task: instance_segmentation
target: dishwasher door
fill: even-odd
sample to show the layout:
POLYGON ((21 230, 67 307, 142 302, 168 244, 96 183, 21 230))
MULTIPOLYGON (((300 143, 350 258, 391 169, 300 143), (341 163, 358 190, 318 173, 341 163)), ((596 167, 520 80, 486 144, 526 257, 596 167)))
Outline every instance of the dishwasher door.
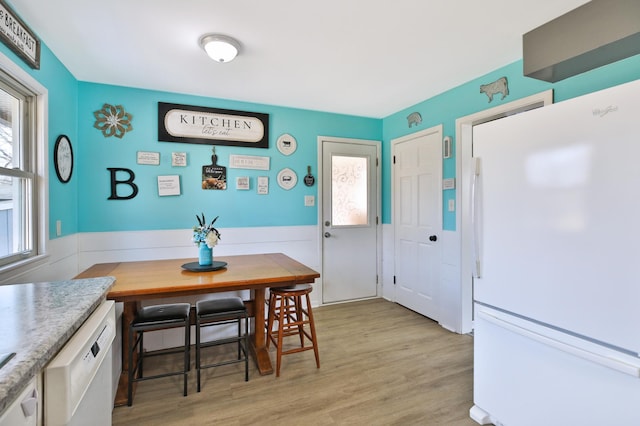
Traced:
POLYGON ((111 425, 114 398, 112 387, 112 345, 115 335, 115 310, 113 301, 105 301, 91 315, 44 370, 44 422, 47 426, 70 425, 111 425))

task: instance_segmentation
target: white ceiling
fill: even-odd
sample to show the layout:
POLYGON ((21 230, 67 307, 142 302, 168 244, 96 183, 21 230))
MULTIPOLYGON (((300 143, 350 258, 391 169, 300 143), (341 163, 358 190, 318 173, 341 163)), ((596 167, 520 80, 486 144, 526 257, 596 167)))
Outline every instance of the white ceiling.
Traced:
POLYGON ((10 0, 12 7, 63 63, 78 80, 102 83, 378 118, 387 116, 521 58, 523 34, 583 4, 584 0, 304 0, 10 0), (221 64, 210 60, 197 42, 203 34, 212 32, 226 34, 238 39, 242 46, 240 55, 233 62, 221 64))

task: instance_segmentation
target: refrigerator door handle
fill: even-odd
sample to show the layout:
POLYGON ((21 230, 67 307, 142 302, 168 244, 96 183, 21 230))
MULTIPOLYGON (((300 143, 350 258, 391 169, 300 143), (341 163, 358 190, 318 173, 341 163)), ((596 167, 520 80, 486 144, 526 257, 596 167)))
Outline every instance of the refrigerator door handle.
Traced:
POLYGON ((477 313, 479 317, 498 326, 545 345, 584 359, 618 371, 640 379, 640 367, 628 363, 624 361, 583 349, 557 340, 532 331, 493 315, 485 311, 481 310, 477 313))
POLYGON ((479 200, 478 183, 480 171, 480 158, 473 157, 471 167, 472 168, 471 193, 470 208, 473 239, 473 276, 476 278, 481 278, 480 266, 480 246, 479 242, 480 236, 478 212, 479 204, 479 200))

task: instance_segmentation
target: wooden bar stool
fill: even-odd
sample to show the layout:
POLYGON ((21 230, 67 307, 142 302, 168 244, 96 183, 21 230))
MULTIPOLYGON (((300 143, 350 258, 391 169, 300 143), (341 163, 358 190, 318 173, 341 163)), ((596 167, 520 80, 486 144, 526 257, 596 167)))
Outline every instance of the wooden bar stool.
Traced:
POLYGON ((267 329, 266 347, 269 348, 271 341, 277 349, 276 377, 279 377, 282 355, 290 354, 310 350, 314 351, 317 369, 320 365, 313 315, 309 295, 312 290, 312 285, 304 284, 291 287, 275 288, 270 288, 269 309, 267 329), (283 337, 298 336, 300 345, 291 349, 283 350, 283 337), (274 330, 274 321, 278 322, 278 327, 274 330), (307 339, 309 344, 305 345, 307 339))
POLYGON ((190 366, 190 313, 191 305, 187 303, 176 303, 143 307, 139 309, 129 328, 128 387, 127 405, 132 406, 133 382, 148 380, 176 375, 184 375, 184 386, 183 395, 187 397, 187 377, 190 366), (184 326, 185 333, 184 338, 184 348, 175 349, 148 354, 144 353, 144 332, 166 329, 184 326), (143 372, 144 359, 151 356, 172 354, 175 353, 184 353, 184 365, 183 370, 144 377, 143 372), (134 366, 134 356, 137 346, 138 356, 134 366))
POLYGON ((197 381, 197 391, 200 392, 201 388, 201 370, 207 368, 237 363, 244 362, 245 372, 245 381, 248 381, 248 339, 249 335, 248 324, 249 324, 248 313, 243 301, 239 296, 219 299, 203 300, 196 302, 196 359, 197 381), (207 347, 228 344, 237 343, 237 359, 223 361, 210 364, 202 365, 201 349, 207 347), (201 340, 201 330, 206 327, 226 324, 237 323, 237 332, 236 336, 227 338, 207 341, 203 343, 201 340), (242 332, 242 320, 244 320, 244 332, 242 332))

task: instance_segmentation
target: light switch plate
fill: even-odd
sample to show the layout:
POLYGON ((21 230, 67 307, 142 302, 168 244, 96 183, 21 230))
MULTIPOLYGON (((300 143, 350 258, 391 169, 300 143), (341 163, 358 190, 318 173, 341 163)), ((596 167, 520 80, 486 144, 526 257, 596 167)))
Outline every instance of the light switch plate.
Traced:
POLYGON ((304 198, 304 205, 308 207, 314 206, 315 204, 315 196, 311 195, 306 195, 304 198))

